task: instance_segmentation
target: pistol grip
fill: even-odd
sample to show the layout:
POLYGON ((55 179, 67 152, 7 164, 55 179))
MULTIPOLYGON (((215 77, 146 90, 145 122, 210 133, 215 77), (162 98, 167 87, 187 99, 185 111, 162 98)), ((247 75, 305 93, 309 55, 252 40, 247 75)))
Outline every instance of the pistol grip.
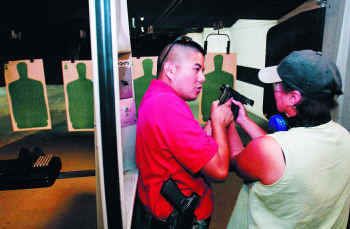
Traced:
POLYGON ((221 105, 225 103, 230 98, 230 94, 228 89, 226 88, 224 89, 223 89, 221 94, 219 98, 219 105, 221 105))
POLYGON ((224 104, 227 100, 228 99, 226 94, 224 93, 220 96, 219 101, 219 105, 220 105, 224 104))
POLYGON ((236 105, 232 103, 231 106, 231 110, 233 114, 234 118, 234 120, 236 120, 238 115, 239 107, 236 105))

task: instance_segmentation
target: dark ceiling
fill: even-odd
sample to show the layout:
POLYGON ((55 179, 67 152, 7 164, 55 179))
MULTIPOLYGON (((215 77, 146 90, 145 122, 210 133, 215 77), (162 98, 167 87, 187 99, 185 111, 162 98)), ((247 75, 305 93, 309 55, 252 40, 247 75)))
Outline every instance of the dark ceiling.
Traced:
POLYGON ((221 1, 215 0, 151 0, 147 1, 133 0, 127 0, 128 4, 129 24, 130 28, 132 52, 134 56, 149 56, 158 55, 162 48, 168 43, 176 38, 177 36, 192 32, 202 32, 204 27, 230 27, 239 19, 278 19, 285 15, 306 1, 307 0, 290 0, 286 1, 276 0, 225 0, 221 1), (149 31, 152 25, 153 31, 149 31), (143 16, 143 21, 140 20, 143 16))
POLYGON ((277 19, 281 17, 305 2, 305 0, 290 0, 286 1, 276 0, 226 0, 222 1, 214 0, 151 0, 147 1, 133 0, 128 0, 128 4, 129 18, 134 17, 136 26, 144 25, 145 29, 152 24, 155 32, 166 32, 180 30, 196 31, 200 30, 204 27, 212 27, 221 22, 224 27, 230 27, 239 19, 277 19), (144 17, 144 21, 140 22, 140 17, 144 17))
MULTIPOLYGON (((52 82, 58 82, 61 78, 59 74, 60 68, 59 62, 63 59, 75 58, 86 59, 91 59, 89 23, 89 0, 56 0, 14 1, 6 0, 1 3, 0 24, 0 64, 10 60, 24 58, 43 58, 49 72, 52 82), (86 37, 81 37, 81 29, 86 33, 86 37)), ((237 19, 277 19, 294 9, 306 0, 290 0, 286 1, 276 0, 226 0, 222 1, 208 0, 127 0, 129 19, 131 30, 131 48, 134 56, 148 55, 157 55, 162 47, 178 35, 190 32, 200 32, 205 27, 210 27, 220 24, 225 27, 233 25, 237 19), (147 29, 152 24, 154 29, 153 33, 147 33, 147 29), (144 21, 140 22, 140 17, 144 17, 144 21), (140 31, 143 25, 144 32, 140 31)), ((0 85, 4 84, 0 76, 0 85)))
MULTIPOLYGON (((225 0, 223 1, 213 0, 127 0, 130 26, 133 24, 131 18, 135 18, 135 27, 144 27, 146 33, 148 25, 153 25, 154 32, 165 33, 175 31, 197 31, 205 27, 211 27, 221 22, 223 26, 230 26, 234 24, 237 19, 277 19, 289 12, 304 2, 306 0, 290 0, 286 1, 276 0, 225 0), (144 21, 140 22, 140 17, 144 17, 144 21)), ((77 1, 65 0, 54 1, 44 0, 37 0, 35 1, 6 1, 2 3, 2 11, 0 15, 0 33, 10 29, 25 30, 29 28, 32 30, 47 31, 54 30, 60 26, 71 27, 81 27, 89 29, 89 19, 88 0, 81 0, 77 1)))

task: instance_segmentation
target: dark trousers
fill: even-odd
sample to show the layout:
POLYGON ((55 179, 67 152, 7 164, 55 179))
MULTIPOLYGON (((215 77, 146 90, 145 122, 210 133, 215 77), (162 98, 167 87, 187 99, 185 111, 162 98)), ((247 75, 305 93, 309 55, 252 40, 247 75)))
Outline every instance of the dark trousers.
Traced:
MULTIPOLYGON (((146 209, 138 198, 136 198, 135 203, 133 214, 132 229, 169 229, 171 228, 169 224, 165 221, 159 219, 155 217, 149 212, 146 209)), ((192 229, 207 229, 209 228, 210 218, 209 219, 203 220, 195 220, 192 226, 192 229)))

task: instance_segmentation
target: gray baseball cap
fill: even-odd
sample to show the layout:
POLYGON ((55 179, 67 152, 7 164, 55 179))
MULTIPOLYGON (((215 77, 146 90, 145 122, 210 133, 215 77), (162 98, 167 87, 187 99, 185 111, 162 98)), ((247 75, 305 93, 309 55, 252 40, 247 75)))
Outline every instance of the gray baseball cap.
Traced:
POLYGON ((323 53, 310 50, 303 50, 299 51, 293 51, 281 61, 279 65, 261 69, 258 74, 260 81, 267 83, 272 83, 283 82, 292 88, 299 91, 303 94, 312 97, 317 97, 323 94, 328 95, 338 95, 342 94, 342 83, 339 71, 336 65, 326 57, 321 54, 323 53))

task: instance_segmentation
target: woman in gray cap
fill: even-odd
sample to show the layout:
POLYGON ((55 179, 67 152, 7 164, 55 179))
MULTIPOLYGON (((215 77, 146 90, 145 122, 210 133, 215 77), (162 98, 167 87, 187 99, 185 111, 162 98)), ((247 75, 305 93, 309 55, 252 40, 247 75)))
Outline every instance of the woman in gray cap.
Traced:
POLYGON ((274 83, 274 95, 278 111, 288 116, 289 130, 266 135, 257 133, 258 127, 247 115, 243 105, 236 101, 232 102, 240 107, 236 122, 252 137, 252 141, 244 148, 238 134, 230 139, 232 164, 236 173, 243 179, 244 183, 239 195, 229 223, 227 228, 279 228, 283 229, 294 228, 346 228, 349 213, 350 199, 350 134, 345 128, 331 119, 331 110, 337 106, 336 97, 341 94, 342 83, 339 72, 335 64, 318 52, 310 50, 304 50, 293 52, 283 59, 278 66, 268 67, 259 71, 259 78, 263 83, 274 83))

